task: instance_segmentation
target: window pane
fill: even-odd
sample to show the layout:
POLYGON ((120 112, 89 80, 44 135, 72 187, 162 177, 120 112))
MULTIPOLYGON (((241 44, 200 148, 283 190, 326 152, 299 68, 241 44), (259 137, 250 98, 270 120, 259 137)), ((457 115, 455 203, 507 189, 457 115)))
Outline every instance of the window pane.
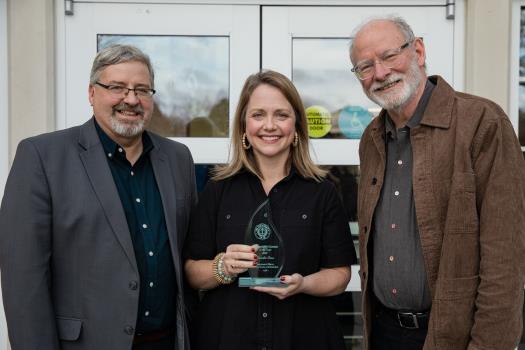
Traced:
POLYGON ((150 56, 155 74, 155 88, 157 92, 154 96, 155 107, 152 119, 148 129, 167 137, 229 137, 229 38, 220 36, 160 36, 138 35, 115 35, 105 34, 98 36, 98 50, 113 44, 128 44, 136 46, 150 56))
POLYGON ((309 133, 311 138, 332 138, 359 139, 366 126, 379 111, 379 107, 369 100, 363 92, 359 81, 350 70, 351 64, 348 51, 349 47, 349 40, 340 38, 293 38, 292 74, 294 82, 303 100, 307 113, 309 125, 309 133))

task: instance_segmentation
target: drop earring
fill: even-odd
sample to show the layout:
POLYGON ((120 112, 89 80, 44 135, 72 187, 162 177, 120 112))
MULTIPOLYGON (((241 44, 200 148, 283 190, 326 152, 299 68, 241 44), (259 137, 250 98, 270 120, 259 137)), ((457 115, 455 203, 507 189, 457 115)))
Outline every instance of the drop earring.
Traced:
POLYGON ((247 150, 251 148, 251 144, 247 144, 246 139, 246 133, 243 133, 242 140, 241 138, 242 146, 245 150, 247 150))

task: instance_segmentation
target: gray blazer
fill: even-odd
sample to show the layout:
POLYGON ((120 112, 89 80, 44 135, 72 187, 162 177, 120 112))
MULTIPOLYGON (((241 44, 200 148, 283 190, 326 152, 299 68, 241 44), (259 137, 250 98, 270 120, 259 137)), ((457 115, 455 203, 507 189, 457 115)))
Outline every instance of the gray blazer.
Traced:
MULTIPOLYGON (((19 144, 14 162, 8 178, 0 211, 0 262, 3 296, 10 342, 13 350, 60 349, 98 349, 131 350, 139 297, 139 276, 129 230, 118 192, 92 119, 83 125, 26 139, 19 144)), ((183 291, 183 268, 181 262, 181 251, 187 231, 190 211, 196 201, 196 192, 193 162, 190 152, 184 145, 150 133, 154 148, 149 155, 162 199, 177 281, 178 291, 183 291)), ((189 350, 184 293, 178 292, 177 297, 176 350, 189 350)))

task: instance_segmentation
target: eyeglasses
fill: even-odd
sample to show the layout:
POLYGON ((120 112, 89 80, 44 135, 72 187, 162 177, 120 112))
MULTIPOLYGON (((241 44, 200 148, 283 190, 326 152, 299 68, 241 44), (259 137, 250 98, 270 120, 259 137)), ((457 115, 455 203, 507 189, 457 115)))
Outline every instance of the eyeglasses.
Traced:
POLYGON ((141 98, 150 98, 154 95, 156 91, 152 89, 142 87, 134 88, 128 88, 123 86, 117 85, 106 85, 101 83, 97 81, 96 84, 109 91, 110 94, 116 97, 124 97, 128 95, 130 91, 133 91, 136 97, 141 98))
POLYGON ((398 48, 385 51, 377 60, 369 60, 359 63, 350 70, 356 75, 359 80, 364 80, 369 78, 375 74, 375 62, 380 63, 386 68, 395 68, 401 63, 403 58, 401 54, 413 41, 413 40, 405 43, 398 48))

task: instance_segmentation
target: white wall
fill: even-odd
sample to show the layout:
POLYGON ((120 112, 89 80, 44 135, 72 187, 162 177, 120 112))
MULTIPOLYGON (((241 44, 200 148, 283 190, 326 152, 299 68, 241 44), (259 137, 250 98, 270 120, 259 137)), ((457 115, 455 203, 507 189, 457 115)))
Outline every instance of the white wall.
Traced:
MULTIPOLYGON (((8 47, 7 36, 7 0, 0 0, 0 198, 3 197, 3 192, 8 170, 9 164, 8 160, 9 148, 8 117, 8 75, 7 52, 8 47)), ((4 315, 3 303, 0 303, 0 350, 4 350, 8 349, 7 327, 4 315)), ((0 291, 0 301, 1 299, 1 289, 0 291)))

